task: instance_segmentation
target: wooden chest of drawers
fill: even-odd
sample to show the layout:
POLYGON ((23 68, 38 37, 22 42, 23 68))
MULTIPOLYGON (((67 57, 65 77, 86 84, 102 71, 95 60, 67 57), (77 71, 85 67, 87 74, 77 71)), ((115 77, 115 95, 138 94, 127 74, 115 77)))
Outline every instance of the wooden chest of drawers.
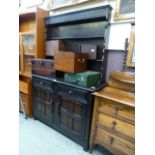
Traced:
MULTIPOLYGON (((132 89, 133 91, 127 91, 126 87, 120 87, 126 89, 121 89, 116 87, 110 83, 104 88, 98 92, 93 93, 95 96, 95 100, 93 114, 92 124, 91 128, 90 145, 90 151, 92 151, 92 148, 94 144, 99 144, 107 149, 114 154, 119 155, 134 155, 135 149, 134 142, 135 144, 135 114, 134 95, 134 89, 132 89)), ((134 86, 134 83, 130 85, 134 86)), ((125 82, 122 83, 125 85, 125 82)), ((110 81, 112 77, 110 77, 110 81)), ((129 83, 127 84, 130 84, 130 80, 129 83)))

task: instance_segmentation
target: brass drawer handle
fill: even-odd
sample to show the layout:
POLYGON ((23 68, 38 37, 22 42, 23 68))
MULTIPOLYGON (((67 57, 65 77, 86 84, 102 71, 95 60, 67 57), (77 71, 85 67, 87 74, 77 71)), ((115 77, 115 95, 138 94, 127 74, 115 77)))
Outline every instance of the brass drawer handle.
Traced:
POLYGON ((117 126, 117 122, 115 121, 114 121, 112 123, 112 128, 114 131, 116 124, 117 126))
POLYGON ((110 143, 112 146, 114 139, 113 137, 110 137, 110 143))
POLYGON ((117 115, 117 114, 120 109, 120 108, 121 107, 117 106, 113 109, 115 109, 115 115, 117 115))
POLYGON ((44 84, 43 80, 42 82, 39 83, 40 86, 44 84))
POLYGON ((82 58, 84 59, 78 59, 77 61, 80 63, 85 63, 86 61, 86 59, 82 58))

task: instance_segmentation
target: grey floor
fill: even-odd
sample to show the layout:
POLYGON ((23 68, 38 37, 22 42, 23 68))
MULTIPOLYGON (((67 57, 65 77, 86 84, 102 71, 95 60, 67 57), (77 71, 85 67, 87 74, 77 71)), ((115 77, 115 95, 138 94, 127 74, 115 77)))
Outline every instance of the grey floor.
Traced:
MULTIPOLYGON (((37 120, 31 119, 32 118, 25 119, 23 115, 24 114, 19 114, 19 155, 90 155, 90 153, 83 151, 83 150, 82 146, 79 145, 61 134, 49 127, 37 120)), ((102 149, 98 147, 99 148, 94 149, 92 155, 111 155, 107 151, 102 149)))

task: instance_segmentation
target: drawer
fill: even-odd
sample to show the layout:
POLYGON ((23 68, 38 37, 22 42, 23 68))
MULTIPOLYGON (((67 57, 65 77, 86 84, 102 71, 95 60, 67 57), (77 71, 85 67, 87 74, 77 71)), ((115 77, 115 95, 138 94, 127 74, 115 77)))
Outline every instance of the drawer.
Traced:
POLYGON ((135 134, 135 126, 131 124, 121 120, 117 119, 113 117, 111 117, 101 113, 99 113, 98 118, 98 125, 100 125, 107 128, 108 130, 109 128, 112 132, 116 131, 114 132, 118 135, 125 135, 132 138, 134 142, 135 134))
POLYGON ((29 83, 24 81, 21 81, 20 79, 19 84, 19 91, 25 94, 28 94, 29 93, 28 88, 29 90, 29 83))
POLYGON ((47 102, 53 102, 53 93, 52 93, 49 91, 47 91, 43 89, 37 88, 35 86, 34 90, 33 95, 34 98, 38 98, 44 102, 46 101, 47 102))
POLYGON ((53 82, 51 81, 46 80, 37 78, 33 78, 33 86, 36 87, 47 89, 53 90, 53 82))
POLYGON ((110 133, 104 130, 99 128, 100 127, 97 127, 95 141, 96 142, 101 145, 103 146, 112 152, 116 155, 134 155, 135 153, 135 146, 134 144, 129 142, 110 133))
POLYGON ((109 100, 102 98, 98 99, 100 100, 99 112, 100 111, 104 113, 109 114, 113 116, 115 116, 126 121, 129 121, 133 123, 134 125, 135 117, 135 111, 134 107, 132 107, 125 105, 109 100))
POLYGON ((55 88, 59 90, 58 91, 62 94, 72 96, 77 98, 84 99, 86 100, 87 98, 88 93, 89 92, 78 89, 68 86, 60 84, 56 85, 57 88, 55 88))

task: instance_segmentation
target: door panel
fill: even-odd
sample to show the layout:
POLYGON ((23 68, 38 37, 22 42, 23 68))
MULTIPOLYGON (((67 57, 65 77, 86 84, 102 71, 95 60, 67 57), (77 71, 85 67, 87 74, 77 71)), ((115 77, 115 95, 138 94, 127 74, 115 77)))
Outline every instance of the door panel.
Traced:
POLYGON ((33 87, 33 93, 34 103, 33 101, 34 107, 34 117, 35 117, 40 120, 47 124, 48 125, 52 125, 53 123, 53 93, 49 91, 42 89, 38 87, 33 87))
POLYGON ((74 99, 67 97, 62 96, 64 95, 60 95, 58 96, 59 102, 56 102, 57 106, 57 123, 56 123, 58 127, 66 132, 70 135, 79 139, 85 138, 84 137, 85 119, 84 120, 86 105, 73 100, 74 99))

